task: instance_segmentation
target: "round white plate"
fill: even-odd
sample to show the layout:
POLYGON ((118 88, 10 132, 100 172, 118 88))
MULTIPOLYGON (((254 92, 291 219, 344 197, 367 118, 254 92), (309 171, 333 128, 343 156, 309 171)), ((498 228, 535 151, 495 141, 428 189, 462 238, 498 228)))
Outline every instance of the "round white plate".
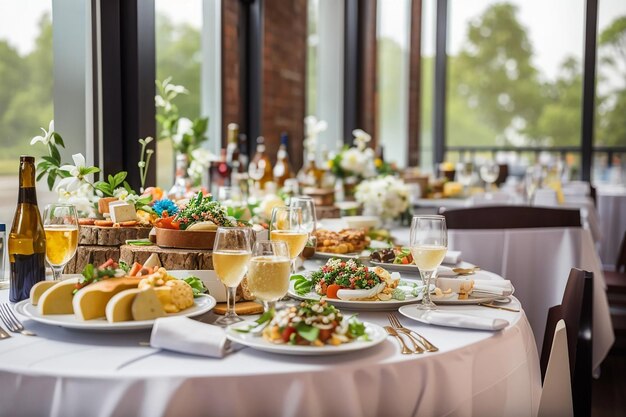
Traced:
MULTIPOLYGON (((155 320, 135 321, 109 323, 104 317, 102 318, 84 321, 77 318, 74 314, 52 315, 41 315, 36 307, 27 299, 16 304, 15 308, 17 312, 33 320, 41 323, 79 330, 100 331, 117 331, 130 330, 151 329, 155 320)), ((194 299, 194 306, 177 313, 167 314, 167 316, 180 316, 193 317, 201 315, 209 311, 215 307, 216 301, 211 295, 202 295, 194 299)))
MULTIPOLYGON (((384 263, 380 262, 368 261, 375 266, 379 266, 391 271, 405 272, 414 274, 419 275, 419 268, 414 264, 404 264, 384 263)), ((445 265, 441 265, 438 269, 439 275, 443 277, 448 277, 459 276, 452 271, 453 266, 445 265)), ((471 268, 475 266, 475 265, 466 262, 462 262, 454 267, 465 268, 471 268)), ((491 274, 486 271, 479 270, 473 274, 464 276, 469 278, 476 277, 476 274, 483 273, 491 274)), ((482 279, 491 279, 485 277, 482 279)), ((493 276, 497 277, 497 275, 493 274, 493 276)))
POLYGON ((385 340, 387 336, 386 332, 381 326, 368 322, 364 322, 369 340, 367 341, 357 340, 337 346, 325 345, 320 347, 283 344, 276 344, 266 340, 262 336, 238 332, 232 329, 242 326, 254 325, 256 322, 241 322, 229 326, 226 330, 226 335, 229 340, 239 343, 258 350, 274 353, 292 355, 307 355, 311 356, 330 355, 356 351, 373 347, 379 344, 385 340))
MULTIPOLYGON (((388 301, 363 301, 349 300, 331 299, 323 297, 328 303, 341 309, 369 311, 384 311, 395 310, 401 306, 409 304, 414 304, 420 302, 422 297, 421 293, 416 297, 408 298, 402 301, 393 299, 388 301)), ((288 295, 293 298, 300 300, 318 300, 322 298, 316 292, 312 291, 304 295, 297 294, 293 288, 294 282, 290 280, 290 286, 288 291, 288 295)))

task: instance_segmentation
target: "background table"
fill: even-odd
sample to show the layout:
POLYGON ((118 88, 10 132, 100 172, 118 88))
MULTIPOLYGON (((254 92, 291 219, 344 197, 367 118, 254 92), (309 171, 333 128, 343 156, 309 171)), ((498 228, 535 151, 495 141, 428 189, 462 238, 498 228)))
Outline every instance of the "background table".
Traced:
POLYGON ((597 192, 597 205, 601 226, 603 238, 599 248, 602 263, 608 268, 612 269, 615 264, 620 246, 622 240, 626 231, 626 187, 610 186, 599 186, 597 192))
MULTIPOLYGON (((26 326, 38 333, 38 337, 16 336, 0 342, 0 415, 5 416, 157 416, 162 415, 269 416, 324 415, 360 416, 392 415, 397 416, 425 415, 432 416, 531 416, 536 414, 541 387, 537 352, 531 329, 523 312, 515 313, 476 306, 441 307, 465 311, 484 316, 506 318, 512 325, 497 333, 429 326, 400 317, 404 324, 420 332, 440 348, 440 352, 417 355, 401 355, 395 340, 389 338, 379 346, 352 354, 321 357, 303 357, 276 355, 245 348, 222 359, 189 356, 139 346, 139 342, 149 340, 149 333, 103 334, 71 331, 25 320, 26 326)), ((386 314, 381 312, 360 312, 359 317, 363 320, 386 325, 386 314)), ((215 317, 208 313, 201 320, 210 321, 215 317)), ((0 299, 6 302, 7 292, 1 291, 0 299)), ((520 306, 516 299, 510 306, 520 306)))

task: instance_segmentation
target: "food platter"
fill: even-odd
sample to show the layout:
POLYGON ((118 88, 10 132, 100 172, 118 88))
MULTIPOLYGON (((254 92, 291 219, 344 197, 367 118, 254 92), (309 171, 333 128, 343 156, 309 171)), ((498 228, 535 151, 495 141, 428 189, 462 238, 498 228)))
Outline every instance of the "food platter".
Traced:
MULTIPOLYGON (((93 331, 117 331, 151 329, 155 320, 133 321, 129 321, 110 323, 103 317, 98 319, 84 321, 79 319, 73 314, 45 315, 41 315, 36 306, 31 305, 29 298, 16 304, 15 308, 18 313, 28 318, 41 323, 58 326, 70 329, 93 331)), ((167 314, 166 317, 177 316, 195 317, 207 313, 216 306, 216 299, 209 295, 201 295, 195 299, 193 306, 177 313, 167 314)))
POLYGON ((317 346, 307 346, 273 343, 265 339, 261 336, 250 333, 242 333, 234 330, 238 328, 243 328, 256 325, 256 322, 241 322, 229 326, 226 330, 226 335, 229 340, 262 351, 280 354, 304 356, 311 356, 332 355, 356 351, 371 348, 383 342, 387 337, 387 333, 381 326, 367 322, 364 323, 369 340, 356 340, 336 346, 331 345, 317 346))
POLYGON ((363 251, 361 252, 357 252, 341 254, 337 253, 317 252, 315 253, 314 258, 327 259, 335 258, 342 259, 360 259, 364 260, 368 259, 369 255, 369 251, 363 251))

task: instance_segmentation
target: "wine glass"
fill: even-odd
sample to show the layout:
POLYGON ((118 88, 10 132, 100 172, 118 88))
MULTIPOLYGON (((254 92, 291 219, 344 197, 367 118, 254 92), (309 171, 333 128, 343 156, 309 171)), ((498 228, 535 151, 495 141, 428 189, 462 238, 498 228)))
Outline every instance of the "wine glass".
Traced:
POLYGON ((447 231, 445 217, 438 215, 419 215, 413 217, 410 232, 410 250, 415 263, 419 269, 420 274, 425 288, 422 304, 418 305, 418 309, 431 310, 436 308, 430 297, 430 289, 431 279, 442 262, 447 252, 447 231))
POLYGON ((78 236, 78 220, 75 205, 58 203, 47 205, 44 211, 43 221, 46 238, 46 260, 52 269, 55 280, 60 280, 62 272, 65 266, 74 256, 77 250, 78 236))
POLYGON ((495 183, 499 175, 499 170, 500 172, 499 166, 494 160, 489 160, 480 166, 480 176, 483 181, 487 184, 486 187, 488 193, 493 187, 492 183, 495 183))
POLYGON ((243 320, 235 313, 235 305, 236 289, 246 274, 248 270, 251 254, 252 230, 247 227, 219 227, 216 233, 212 257, 214 268, 217 275, 220 280, 227 288, 228 295, 227 304, 227 313, 214 322, 218 325, 225 326, 243 320))
POLYGON ((295 261, 297 257, 303 250, 307 243, 309 234, 302 224, 303 216, 301 207, 277 207, 272 210, 270 226, 270 239, 284 241, 287 243, 289 250, 289 257, 291 261, 291 272, 295 274, 295 261))
POLYGON ((469 188, 472 182, 474 173, 474 166, 473 162, 460 162, 457 164, 456 173, 457 181, 463 185, 464 189, 466 195, 469 194, 469 188))
POLYGON ((290 267, 289 247, 285 241, 259 241, 254 244, 252 252, 252 256, 247 276, 249 290, 257 299, 262 301, 265 313, 275 309, 275 305, 278 300, 285 296, 289 287, 290 267))
POLYGON ((525 190, 528 204, 532 205, 534 198, 536 192, 542 185, 544 174, 543 168, 539 165, 535 165, 527 168, 526 173, 524 180, 525 184, 525 190))
POLYGON ((310 234, 315 231, 317 222, 315 206, 313 198, 308 196, 293 196, 290 201, 290 207, 295 208, 301 208, 302 214, 302 227, 310 234))

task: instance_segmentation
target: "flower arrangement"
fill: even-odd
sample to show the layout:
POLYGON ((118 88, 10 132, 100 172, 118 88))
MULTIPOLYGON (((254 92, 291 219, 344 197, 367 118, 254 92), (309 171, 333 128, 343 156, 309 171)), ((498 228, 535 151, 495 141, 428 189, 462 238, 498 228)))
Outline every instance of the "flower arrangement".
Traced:
POLYGON ((156 119, 160 127, 159 140, 170 140, 175 151, 187 155, 189 164, 188 172, 196 184, 200 182, 202 174, 212 160, 216 160, 216 157, 206 150, 199 153, 201 144, 208 140, 206 133, 209 121, 208 117, 199 117, 192 120, 186 117, 181 117, 178 108, 172 101, 180 94, 188 94, 188 90, 184 86, 171 84, 172 77, 168 77, 161 82, 157 80, 156 85, 158 93, 155 97, 155 103, 157 110, 156 119))
POLYGON ((390 175, 362 181, 356 188, 355 197, 356 201, 362 204, 364 209, 364 214, 378 216, 386 220, 396 219, 408 209, 409 205, 409 190, 406 184, 400 179, 390 175))
POLYGON ((352 132, 354 136, 354 147, 345 147, 332 159, 328 162, 332 171, 337 177, 342 178, 354 177, 359 178, 368 178, 376 175, 376 170, 374 164, 375 155, 373 149, 367 146, 372 137, 361 129, 356 129, 352 132))

